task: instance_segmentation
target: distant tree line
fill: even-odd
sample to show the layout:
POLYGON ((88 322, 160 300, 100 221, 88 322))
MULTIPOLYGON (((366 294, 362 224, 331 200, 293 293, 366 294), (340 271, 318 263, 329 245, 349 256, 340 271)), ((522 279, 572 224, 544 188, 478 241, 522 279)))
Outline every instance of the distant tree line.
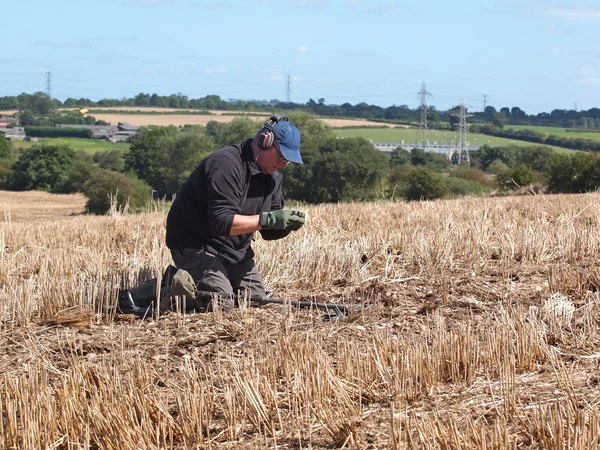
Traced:
MULTIPOLYGON (((290 119, 301 129, 304 165, 292 164, 282 169, 284 176, 284 191, 287 199, 311 203, 362 201, 385 199, 426 200, 472 195, 503 194, 522 189, 551 192, 582 192, 596 190, 600 185, 600 155, 578 152, 572 156, 557 154, 549 146, 537 145, 529 147, 491 147, 484 144, 479 151, 471 153, 471 165, 452 166, 445 156, 415 148, 411 150, 396 148, 389 157, 363 138, 336 139, 333 129, 312 115, 304 112, 291 112, 290 119)), ((170 198, 200 161, 215 150, 231 143, 240 143, 254 135, 260 124, 246 117, 238 117, 229 123, 209 122, 206 126, 194 125, 182 127, 142 127, 126 151, 99 152, 94 155, 74 151, 68 145, 48 143, 37 144, 18 153, 8 141, 0 140, 0 188, 12 190, 43 190, 56 193, 82 192, 86 197, 88 210, 95 213, 105 213, 109 208, 111 199, 118 208, 128 203, 134 209, 143 207, 153 196, 170 198)))
MULTIPOLYGON (((362 102, 356 104, 344 103, 340 105, 326 104, 325 98, 311 99, 305 103, 283 102, 276 99, 266 100, 251 100, 223 99, 218 95, 209 95, 196 99, 192 99, 180 93, 167 95, 140 93, 133 97, 120 99, 102 99, 96 102, 86 98, 68 98, 63 102, 51 98, 41 91, 33 94, 23 93, 17 96, 0 97, 0 109, 14 109, 40 115, 48 114, 56 108, 105 107, 127 106, 134 107, 161 107, 179 109, 224 110, 228 111, 235 110, 252 112, 293 111, 301 111, 323 116, 338 117, 350 117, 401 123, 418 123, 420 114, 419 109, 412 109, 405 105, 395 105, 383 107, 362 102)), ((470 112, 470 123, 493 124, 500 128, 506 125, 524 125, 551 126, 592 130, 600 129, 600 108, 593 108, 579 111, 563 109, 555 109, 548 113, 528 114, 517 106, 503 107, 498 110, 492 106, 487 106, 482 112, 470 112)), ((428 109, 429 128, 444 128, 457 122, 457 108, 446 110, 439 110, 431 105, 428 109)))
POLYGON ((552 135, 548 135, 532 130, 527 129, 515 130, 511 128, 502 128, 492 125, 474 125, 469 126, 469 130, 473 133, 478 133, 511 139, 520 140, 545 145, 549 145, 578 150, 596 152, 600 151, 600 141, 595 141, 590 139, 574 138, 570 138, 562 136, 552 135))

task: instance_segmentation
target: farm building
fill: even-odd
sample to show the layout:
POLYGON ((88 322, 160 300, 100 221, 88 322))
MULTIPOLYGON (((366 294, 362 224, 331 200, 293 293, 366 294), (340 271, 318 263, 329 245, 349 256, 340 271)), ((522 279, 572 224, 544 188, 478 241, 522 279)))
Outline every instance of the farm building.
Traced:
POLYGON ((6 116, 2 115, 4 114, 0 114, 0 127, 5 127, 10 124, 15 123, 16 123, 16 119, 14 117, 6 116))
POLYGON ((92 133, 92 137, 112 142, 121 142, 126 141, 137 133, 139 127, 131 125, 125 122, 119 122, 117 126, 107 125, 91 125, 69 124, 57 124, 56 127, 66 128, 89 129, 92 133))
POLYGON ((12 141, 21 140, 25 139, 25 133, 24 128, 20 127, 9 128, 5 127, 0 127, 0 135, 6 139, 12 141))

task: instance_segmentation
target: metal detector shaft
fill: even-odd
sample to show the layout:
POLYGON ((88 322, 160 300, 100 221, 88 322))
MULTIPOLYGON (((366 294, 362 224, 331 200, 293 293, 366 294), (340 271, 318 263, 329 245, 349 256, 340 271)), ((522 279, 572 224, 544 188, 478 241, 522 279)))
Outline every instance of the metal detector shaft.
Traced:
POLYGON ((213 297, 226 298, 230 298, 238 301, 246 299, 253 306, 260 306, 268 304, 290 305, 290 306, 298 308, 313 308, 331 311, 336 311, 345 315, 348 314, 348 306, 332 303, 325 303, 313 301, 285 300, 285 299, 256 296, 244 297, 242 295, 228 294, 221 294, 209 291, 196 291, 196 298, 212 299, 213 297))

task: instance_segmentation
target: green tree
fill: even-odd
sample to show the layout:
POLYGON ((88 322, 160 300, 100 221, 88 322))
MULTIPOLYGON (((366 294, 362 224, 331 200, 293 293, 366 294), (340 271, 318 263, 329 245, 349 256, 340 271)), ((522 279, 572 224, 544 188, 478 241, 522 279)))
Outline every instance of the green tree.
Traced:
POLYGON ((214 120, 210 120, 206 125, 206 134, 212 138, 216 142, 221 142, 220 137, 224 131, 227 127, 227 124, 223 122, 218 122, 214 120))
POLYGON ((111 204, 111 197, 116 202, 115 206, 121 210, 127 203, 131 209, 136 210, 144 206, 151 198, 151 188, 142 181, 134 177, 108 170, 98 169, 91 174, 90 177, 83 186, 82 191, 87 200, 86 207, 90 213, 100 214, 104 214, 109 211, 111 204))
POLYGON ((7 140, 1 135, 0 136, 0 160, 8 159, 12 159, 12 147, 11 142, 7 140))
MULTIPOLYGON (((486 122, 493 122, 494 118, 494 116, 497 112, 495 108, 492 106, 487 106, 484 110, 482 114, 483 117, 486 122)), ((508 108, 505 109, 508 110, 508 108)))
POLYGON ((403 195, 406 189, 407 182, 408 176, 413 170, 413 166, 409 164, 406 164, 390 169, 388 176, 388 190, 385 195, 389 198, 396 198, 403 195))
POLYGON ((18 96, 19 101, 21 109, 26 109, 31 111, 32 113, 40 115, 45 115, 50 113, 55 110, 57 106, 57 102, 45 93, 43 92, 36 92, 33 94, 22 94, 18 96))
POLYGON ((505 114, 501 112, 497 112, 493 114, 493 118, 492 123, 496 126, 502 129, 507 122, 507 119, 505 114))
POLYGON ((119 172, 123 172, 125 168, 125 162, 123 156, 123 152, 119 150, 112 150, 108 151, 100 151, 96 152, 93 156, 93 160, 100 168, 114 171, 119 172))
POLYGON ((179 132, 176 126, 170 126, 166 127, 162 127, 140 128, 137 136, 132 142, 129 148, 129 151, 125 153, 124 157, 125 163, 125 170, 134 174, 140 179, 151 185, 156 178, 156 173, 158 166, 157 157, 161 150, 161 140, 166 137, 177 135, 179 132))
POLYGON ((390 168, 396 168, 407 164, 411 164, 411 152, 401 147, 397 147, 397 148, 393 150, 391 155, 390 162, 390 168))
POLYGON ((434 172, 430 169, 426 167, 416 167, 407 175, 406 186, 404 193, 405 198, 410 201, 423 200, 429 200, 443 197, 446 193, 445 187, 440 174, 434 172))
POLYGON ((10 185, 13 175, 13 167, 11 161, 7 159, 0 159, 0 189, 5 190, 10 189, 10 185))
POLYGON ((550 169, 551 164, 556 153, 554 151, 550 146, 532 146, 530 147, 517 147, 515 154, 515 159, 517 164, 523 164, 529 166, 535 171, 545 173, 547 173, 550 169))
POLYGON ((304 200, 315 203, 328 202, 334 202, 371 199, 375 197, 375 186, 385 175, 389 166, 388 157, 382 152, 374 148, 372 144, 363 138, 347 138, 345 139, 331 139, 322 143, 319 148, 320 156, 312 169, 313 177, 311 181, 310 193, 304 200))
POLYGON ((92 174, 99 169, 95 164, 91 155, 83 151, 80 151, 76 153, 73 165, 69 171, 68 178, 65 183, 64 190, 66 192, 82 192, 83 186, 91 177, 92 174))
POLYGON ((503 162, 499 159, 497 159, 493 161, 488 165, 487 172, 488 172, 495 175, 500 175, 510 170, 510 168, 503 162))
POLYGON ((220 148, 224 147, 228 145, 242 143, 247 139, 255 136, 258 130, 262 125, 246 117, 236 117, 224 127, 221 129, 217 139, 216 138, 217 146, 220 148))
POLYGON ((483 168, 485 171, 492 161, 499 160, 501 161, 509 167, 514 167, 516 156, 516 147, 492 147, 484 144, 475 154, 475 155, 481 162, 483 168))
POLYGON ((304 164, 291 164, 281 170, 284 175, 284 190, 287 197, 292 199, 305 200, 311 196, 311 192, 313 176, 313 170, 318 163, 321 151, 319 147, 321 143, 336 138, 332 128, 309 113, 303 112, 292 112, 288 114, 290 120, 299 130, 301 134, 301 145, 300 150, 304 164))
POLYGON ((498 185, 504 190, 512 190, 521 187, 525 187, 534 183, 539 178, 533 170, 528 165, 520 164, 512 169, 497 176, 498 185))
POLYGON ((429 164, 434 162, 434 154, 430 152, 426 152, 423 148, 414 148, 410 151, 411 155, 410 161, 412 165, 417 166, 425 166, 429 164))
POLYGON ((587 178, 594 174, 594 166, 600 166, 600 156, 586 153, 577 153, 571 156, 560 154, 556 155, 553 160, 549 172, 548 187, 550 191, 556 193, 560 192, 567 193, 573 193, 584 192, 595 189, 596 185, 587 178))
POLYGON ((154 176, 149 183, 152 187, 161 196, 171 196, 177 192, 183 183, 203 158, 215 150, 215 142, 202 131, 192 131, 163 137, 159 142, 161 151, 157 153, 155 163, 154 176))
POLYGON ((13 167, 13 175, 11 183, 12 190, 43 190, 55 193, 60 193, 69 192, 68 183, 69 175, 75 160, 75 152, 67 145, 39 144, 26 149, 22 152, 13 167))

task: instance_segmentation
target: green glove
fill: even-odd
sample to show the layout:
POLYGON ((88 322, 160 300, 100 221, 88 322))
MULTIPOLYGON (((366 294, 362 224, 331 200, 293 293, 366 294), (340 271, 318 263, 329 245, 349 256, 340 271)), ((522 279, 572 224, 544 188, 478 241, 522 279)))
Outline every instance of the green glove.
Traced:
POLYGON ((260 214, 260 223, 263 229, 271 229, 282 230, 286 229, 295 230, 299 229, 304 224, 305 218, 304 213, 296 210, 278 210, 276 211, 264 212, 260 214))

